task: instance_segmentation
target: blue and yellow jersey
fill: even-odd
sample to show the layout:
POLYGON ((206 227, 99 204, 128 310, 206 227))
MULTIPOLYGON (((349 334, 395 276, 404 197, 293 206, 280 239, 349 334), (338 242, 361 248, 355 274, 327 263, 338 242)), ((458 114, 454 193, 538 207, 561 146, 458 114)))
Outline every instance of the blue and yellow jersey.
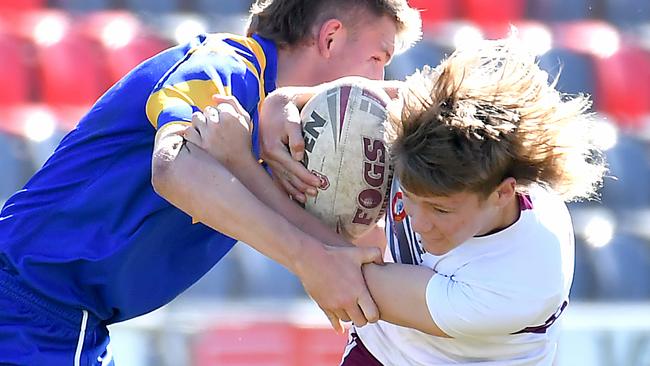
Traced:
POLYGON ((255 35, 251 38, 222 34, 198 36, 188 44, 172 48, 144 62, 105 93, 82 119, 76 128, 65 137, 50 158, 25 186, 7 201, 0 215, 0 269, 13 273, 35 291, 70 306, 84 308, 109 323, 131 318, 150 311, 170 301, 206 273, 234 244, 235 240, 212 230, 201 224, 193 224, 191 218, 156 194, 151 186, 151 159, 156 132, 166 124, 191 121, 191 114, 211 104, 211 96, 216 93, 234 95, 250 115, 254 126, 253 145, 256 155, 258 151, 257 131, 259 106, 265 95, 275 88, 277 51, 273 42, 255 35))

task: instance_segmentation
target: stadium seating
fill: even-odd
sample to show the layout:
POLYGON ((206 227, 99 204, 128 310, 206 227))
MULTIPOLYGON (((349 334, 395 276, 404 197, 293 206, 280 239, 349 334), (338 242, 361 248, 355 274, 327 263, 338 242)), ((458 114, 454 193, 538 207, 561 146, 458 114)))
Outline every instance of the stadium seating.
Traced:
POLYGON ((37 47, 37 70, 39 74, 42 100, 47 103, 54 105, 69 104, 89 104, 93 102, 105 91, 107 86, 106 77, 106 71, 100 51, 94 44, 84 38, 70 35, 55 44, 49 45, 42 45, 37 47))
POLYGON ((46 0, 0 0, 0 12, 9 11, 22 11, 43 8, 46 4, 46 0))
POLYGON ((218 365, 241 366, 263 365, 272 366, 329 366, 339 364, 346 342, 346 336, 338 334, 328 328, 318 328, 296 325, 284 322, 250 322, 237 324, 218 324, 196 336, 193 344, 194 364, 198 366, 218 365))
POLYGON ((193 0, 193 7, 198 13, 207 14, 217 14, 222 15, 235 14, 239 15, 247 13, 253 1, 248 0, 230 1, 197 0, 193 0))
MULTIPOLYGON (((125 0, 127 8, 138 13, 158 14, 163 13, 168 13, 181 10, 181 0, 125 0)), ((216 1, 213 3, 217 3, 221 1, 216 1)))
POLYGON ((641 300, 650 298, 650 252, 648 248, 647 238, 641 238, 627 233, 623 233, 616 236, 611 244, 616 259, 618 263, 620 283, 628 279, 634 279, 633 283, 629 286, 618 286, 620 292, 616 298, 623 300, 641 300))
POLYGON ((545 21, 568 21, 594 18, 600 14, 600 3, 588 0, 573 0, 569 1, 561 0, 528 0, 526 6, 526 13, 529 18, 545 21))
POLYGON ((2 109, 2 113, 5 123, 4 130, 16 136, 20 137, 25 148, 33 170, 39 169, 49 157, 56 147, 67 131, 64 125, 60 123, 59 116, 50 105, 43 104, 28 103, 13 105, 2 109))
POLYGON ((106 88, 105 76, 106 72, 102 65, 104 59, 101 54, 99 48, 86 38, 76 33, 72 27, 73 19, 71 14, 58 10, 40 10, 21 13, 13 19, 12 30, 17 36, 29 42, 34 49, 33 60, 33 74, 36 78, 34 94, 37 100, 54 105, 67 104, 85 104, 93 102, 106 88))
POLYGON ((395 57, 386 69, 386 78, 396 80, 404 80, 405 77, 412 74, 417 69, 422 69, 423 65, 429 65, 435 67, 444 57, 445 51, 434 43, 427 41, 422 41, 417 44, 411 49, 407 51, 402 55, 395 57))
POLYGON ((650 206, 650 170, 650 158, 647 143, 633 135, 623 133, 618 135, 618 143, 611 149, 607 151, 605 156, 608 163, 610 178, 605 179, 601 192, 603 204, 617 211, 628 209, 637 209, 650 206))
POLYGON ((86 12, 99 10, 104 9, 111 7, 111 0, 51 0, 51 5, 54 7, 63 9, 70 12, 86 12))
POLYGON ((0 83, 3 87, 0 90, 0 105, 8 105, 27 102, 30 97, 33 75, 30 69, 28 54, 29 54, 28 44, 17 37, 7 33, 0 29, 0 62, 0 83))
POLYGON ((594 62, 590 56, 565 49, 556 48, 551 50, 540 57, 539 62, 540 67, 549 73, 549 79, 552 80, 559 76, 558 89, 564 93, 576 95, 582 93, 591 95, 597 103, 599 96, 595 95, 596 89, 596 83, 593 76, 595 71, 594 62))
POLYGON ((433 25, 438 22, 450 20, 455 16, 456 11, 455 6, 455 2, 451 0, 412 0, 408 3, 415 8, 420 9, 424 27, 426 28, 433 25))
POLYGON ((121 78, 141 62, 168 47, 169 43, 156 35, 153 31, 143 25, 139 19, 131 13, 126 11, 101 11, 93 13, 77 25, 78 32, 93 41, 100 49, 106 72, 106 85, 111 85, 121 78))
POLYGON ((643 22, 648 22, 650 19, 650 2, 646 1, 630 0, 604 0, 605 8, 605 13, 606 19, 622 27, 626 27, 643 22))
MULTIPOLYGON (((25 140, 21 136, 6 132, 0 129, 0 166, 2 166, 2 172, 3 176, 0 180, 0 207, 18 188, 23 186, 34 172, 31 159, 29 155, 25 140)), ((0 120, 0 124, 5 123, 0 120)))
POLYGON ((463 0, 459 2, 461 16, 471 21, 481 25, 496 23, 502 24, 519 20, 523 18, 525 13, 525 0, 500 0, 497 5, 493 2, 482 0, 463 0))
POLYGON ((624 47, 610 57, 596 58, 596 69, 597 93, 601 99, 600 108, 605 113, 619 117, 624 121, 636 121, 636 117, 650 113, 650 55, 642 50, 632 47, 624 47))
POLYGON ((0 107, 0 164, 2 175, 0 181, 0 206, 20 187, 24 185, 35 170, 33 164, 29 151, 27 142, 19 126, 12 118, 10 110, 5 107, 0 107))
POLYGON ((592 249, 585 243, 584 238, 576 237, 575 248, 575 261, 574 276, 570 294, 570 300, 593 300, 596 295, 596 281, 594 275, 595 268, 588 259, 589 253, 592 249))

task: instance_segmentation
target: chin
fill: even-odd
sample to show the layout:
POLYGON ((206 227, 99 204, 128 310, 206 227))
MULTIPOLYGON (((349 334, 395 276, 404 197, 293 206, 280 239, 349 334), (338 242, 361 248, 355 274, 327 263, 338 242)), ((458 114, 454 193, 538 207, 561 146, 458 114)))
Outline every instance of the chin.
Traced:
POLYGON ((448 253, 454 247, 449 245, 449 244, 442 241, 431 241, 425 242, 423 239, 423 246, 426 251, 430 254, 439 256, 448 253))

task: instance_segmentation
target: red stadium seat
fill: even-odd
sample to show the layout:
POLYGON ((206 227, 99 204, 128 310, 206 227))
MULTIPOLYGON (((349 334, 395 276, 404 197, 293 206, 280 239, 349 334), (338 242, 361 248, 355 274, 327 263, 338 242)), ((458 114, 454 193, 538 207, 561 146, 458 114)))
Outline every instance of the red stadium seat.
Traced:
POLYGON ((194 364, 198 366, 219 365, 242 366, 258 365, 273 366, 326 366, 339 364, 346 342, 346 337, 338 334, 328 328, 317 328, 301 327, 287 323, 273 322, 260 322, 241 324, 222 324, 200 334, 194 343, 194 364))
POLYGON ((106 76, 106 70, 103 66, 104 57, 101 53, 101 49, 86 37, 79 34, 72 27, 72 20, 70 14, 56 10, 44 10, 25 13, 14 20, 14 29, 19 36, 32 41, 35 48, 35 59, 34 74, 37 84, 37 93, 41 101, 54 105, 74 105, 91 103, 102 94, 107 87, 106 76))
POLYGON ((92 105, 88 104, 89 105, 67 105, 55 106, 52 108, 55 116, 58 121, 60 129, 65 132, 68 132, 75 128, 78 123, 83 116, 91 109, 92 105))
POLYGON ((557 46, 563 48, 583 53, 602 56, 610 56, 618 49, 620 41, 620 35, 618 29, 606 22, 593 20, 585 20, 583 21, 576 21, 560 23, 555 27, 554 32, 556 39, 557 46))
POLYGON ((78 31, 101 46, 106 57, 107 73, 109 84, 116 82, 137 65, 146 59, 169 47, 169 43, 156 36, 147 28, 131 13, 124 11, 103 11, 93 13, 77 26, 78 31))
POLYGON ((30 96, 32 75, 30 71, 29 63, 27 55, 27 44, 18 38, 8 34, 4 33, 0 30, 0 62, 0 83, 3 87, 0 90, 0 105, 9 105, 27 102, 30 96))
POLYGON ((456 13, 454 6, 455 2, 451 0, 408 0, 409 4, 413 7, 421 10, 421 15, 425 28, 429 25, 442 21, 446 21, 452 19, 456 13))
POLYGON ((106 49, 107 55, 107 64, 111 81, 114 82, 120 79, 141 62, 157 54, 170 46, 167 42, 153 35, 140 35, 132 40, 124 46, 112 48, 110 47, 106 49))
POLYGON ((107 88, 106 71, 102 64, 103 58, 100 49, 87 39, 69 34, 60 41, 51 45, 42 45, 37 48, 37 56, 42 100, 47 103, 55 105, 68 105, 88 104, 95 101, 107 88))
POLYGON ((45 8, 46 2, 45 0, 0 0, 0 11, 23 11, 35 9, 45 8))
POLYGON ((461 17, 481 25, 496 23, 505 23, 517 21, 523 18, 525 13, 525 0, 501 0, 497 2, 484 0, 460 0, 461 13, 461 17))
POLYGON ((596 59, 597 95, 601 98, 598 104, 601 110, 608 114, 618 117, 620 121, 640 121, 640 117, 650 113, 650 55, 642 50, 636 48, 624 47, 610 57, 601 57, 596 59))
POLYGON ((18 104, 4 107, 0 107, 0 114, 3 116, 1 129, 6 132, 21 136, 27 139, 39 134, 39 126, 45 126, 49 129, 50 126, 54 126, 54 130, 59 128, 58 118, 51 107, 45 104, 35 103, 27 103, 25 104, 18 104))
POLYGON ((50 106, 43 104, 23 104, 6 108, 0 111, 6 122, 2 129, 12 134, 21 138, 23 142, 32 165, 32 169, 36 169, 42 166, 52 153, 67 131, 64 130, 57 115, 50 106))
POLYGON ((323 366, 336 365, 340 363, 348 338, 344 335, 339 335, 329 328, 301 327, 303 328, 296 328, 297 338, 294 366, 303 365, 323 366))

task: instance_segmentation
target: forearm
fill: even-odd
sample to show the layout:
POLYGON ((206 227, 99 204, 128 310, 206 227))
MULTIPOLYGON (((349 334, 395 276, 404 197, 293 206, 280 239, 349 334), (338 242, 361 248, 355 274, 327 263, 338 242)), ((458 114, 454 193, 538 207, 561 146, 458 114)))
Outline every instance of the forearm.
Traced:
POLYGON ((260 200, 269 207, 284 217, 290 222, 297 227, 329 245, 340 246, 349 246, 351 245, 347 240, 325 225, 321 221, 298 205, 293 201, 275 185, 272 179, 262 167, 253 158, 251 153, 251 158, 237 166, 229 167, 230 171, 260 200))
POLYGON ((191 144, 183 144, 182 137, 172 135, 156 146, 153 161, 153 184, 157 192, 175 206, 202 223, 222 233, 247 243, 262 253, 287 267, 295 273, 295 264, 306 246, 311 247, 320 245, 320 243, 297 228, 283 217, 277 214, 252 194, 226 169, 201 149, 191 144))
POLYGON ((421 266, 398 264, 391 263, 383 265, 367 264, 363 266, 364 277, 373 298, 379 309, 381 319, 388 322, 402 326, 416 329, 429 334, 437 336, 448 337, 435 323, 431 316, 426 300, 426 291, 427 285, 434 273, 431 269, 421 266))

